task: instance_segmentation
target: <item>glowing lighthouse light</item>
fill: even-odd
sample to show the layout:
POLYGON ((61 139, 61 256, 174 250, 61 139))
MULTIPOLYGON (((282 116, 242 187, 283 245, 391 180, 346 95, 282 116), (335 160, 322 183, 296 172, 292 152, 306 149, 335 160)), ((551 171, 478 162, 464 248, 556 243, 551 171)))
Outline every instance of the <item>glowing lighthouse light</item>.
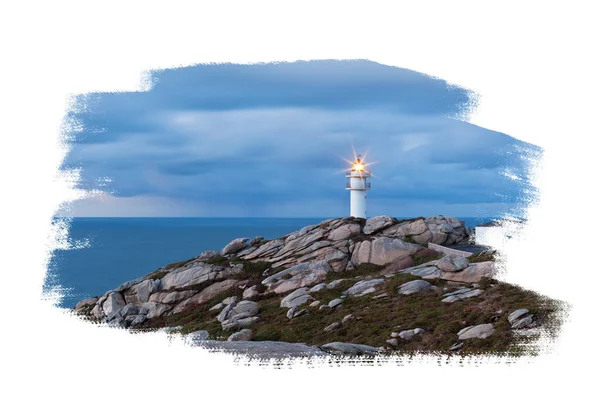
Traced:
POLYGON ((366 218, 366 191, 371 189, 371 184, 366 180, 371 177, 370 171, 366 169, 367 164, 365 164, 364 159, 361 159, 361 155, 358 155, 353 163, 351 163, 351 168, 346 171, 346 179, 347 177, 346 189, 350 191, 350 215, 353 217, 366 218))

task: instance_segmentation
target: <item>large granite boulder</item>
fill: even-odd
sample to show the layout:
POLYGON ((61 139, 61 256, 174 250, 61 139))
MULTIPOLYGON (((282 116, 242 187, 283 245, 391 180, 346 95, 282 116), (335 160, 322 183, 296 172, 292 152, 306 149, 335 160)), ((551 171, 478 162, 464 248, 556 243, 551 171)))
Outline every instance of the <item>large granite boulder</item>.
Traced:
POLYGON ((365 225, 363 229, 363 233, 369 235, 388 227, 395 223, 392 217, 386 216, 378 216, 367 219, 365 225))
POLYGON ((248 247, 248 242, 249 238, 238 238, 233 240, 229 243, 221 250, 221 254, 224 256, 236 253, 248 247))
POLYGON ((351 236, 360 232, 361 229, 359 224, 350 223, 352 224, 346 224, 339 227, 330 232, 326 239, 332 241, 336 241, 349 238, 351 236))
POLYGON ((369 260, 370 263, 378 265, 385 265, 399 258, 408 256, 415 253, 423 247, 419 245, 405 242, 400 239, 396 239, 383 237, 374 240, 371 244, 371 248, 369 260))

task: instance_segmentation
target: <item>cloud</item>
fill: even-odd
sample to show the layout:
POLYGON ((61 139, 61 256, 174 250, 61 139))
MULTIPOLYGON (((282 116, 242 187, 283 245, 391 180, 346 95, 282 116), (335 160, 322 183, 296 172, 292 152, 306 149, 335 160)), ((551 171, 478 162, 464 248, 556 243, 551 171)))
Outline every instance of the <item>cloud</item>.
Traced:
POLYGON ((250 66, 214 65, 169 70, 157 73, 158 84, 149 92, 100 94, 89 96, 71 116, 82 120, 83 132, 73 136, 73 146, 65 161, 65 168, 81 167, 82 171, 82 188, 93 189, 104 176, 112 179, 110 190, 114 198, 152 199, 167 206, 177 207, 173 201, 188 204, 182 208, 192 215, 222 215, 226 213, 254 216, 270 215, 275 212, 298 216, 306 215, 303 205, 312 204, 320 210, 346 214, 348 193, 344 189, 343 169, 348 166, 342 158, 352 158, 352 146, 376 163, 371 167, 374 174, 369 206, 392 199, 411 201, 415 213, 419 203, 470 204, 523 203, 523 193, 534 188, 528 180, 526 153, 536 155, 540 149, 501 133, 485 129, 445 116, 467 105, 470 93, 414 72, 363 61, 351 62, 315 62, 250 66))

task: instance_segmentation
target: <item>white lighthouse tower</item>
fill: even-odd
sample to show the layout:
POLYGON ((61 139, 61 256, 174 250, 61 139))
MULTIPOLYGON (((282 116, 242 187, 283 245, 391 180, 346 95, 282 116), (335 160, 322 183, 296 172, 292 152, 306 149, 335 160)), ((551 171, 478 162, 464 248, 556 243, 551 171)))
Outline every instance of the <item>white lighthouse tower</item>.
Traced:
POLYGON ((350 190, 350 214, 352 217, 365 218, 366 220, 366 193, 371 187, 371 183, 366 181, 371 175, 370 171, 366 169, 366 165, 361 159, 361 155, 358 155, 352 165, 350 169, 346 171, 346 176, 347 180, 345 189, 350 190))

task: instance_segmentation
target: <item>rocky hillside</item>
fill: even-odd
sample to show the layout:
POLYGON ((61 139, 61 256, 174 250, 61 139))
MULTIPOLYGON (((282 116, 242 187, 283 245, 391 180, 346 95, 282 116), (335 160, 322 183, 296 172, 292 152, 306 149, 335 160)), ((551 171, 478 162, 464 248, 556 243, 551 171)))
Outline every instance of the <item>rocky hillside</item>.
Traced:
POLYGON ((543 334, 556 335, 559 319, 560 303, 493 279, 495 269, 492 251, 467 258, 445 255, 427 248, 427 243, 447 245, 468 243, 472 231, 455 218, 441 216, 400 221, 388 216, 379 216, 367 220, 355 218, 330 219, 274 240, 241 238, 233 240, 219 252, 208 250, 193 259, 168 265, 97 297, 80 301, 74 311, 96 322, 141 331, 164 329, 175 334, 182 334, 190 344, 266 357, 310 356, 327 354, 346 355, 390 354, 423 351, 435 352, 521 354, 532 347, 522 346, 543 334))

